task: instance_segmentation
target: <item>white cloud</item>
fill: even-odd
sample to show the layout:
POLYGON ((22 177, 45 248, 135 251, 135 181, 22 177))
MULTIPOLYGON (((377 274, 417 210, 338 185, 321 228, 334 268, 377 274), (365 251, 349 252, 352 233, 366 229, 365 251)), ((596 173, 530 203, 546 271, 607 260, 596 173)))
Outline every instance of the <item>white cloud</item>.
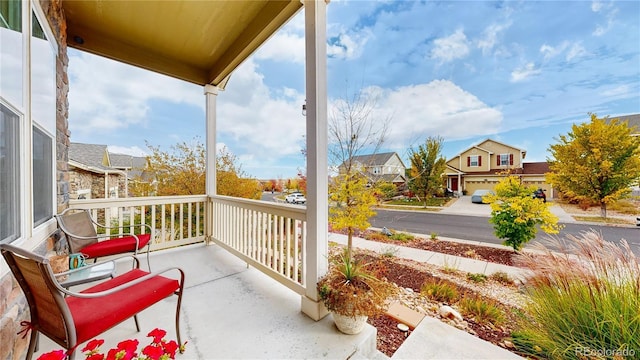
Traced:
POLYGON ((612 3, 605 4, 599 1, 594 1, 591 7, 592 11, 596 13, 603 13, 604 17, 606 20, 606 24, 597 24, 595 29, 592 34, 597 37, 605 35, 606 33, 610 31, 614 24, 616 15, 618 10, 612 3))
POLYGON ((576 58, 583 57, 581 56, 587 55, 587 51, 586 50, 580 43, 575 43, 577 44, 573 44, 567 53, 566 58, 567 61, 570 61, 576 58))
POLYGON ((147 151, 140 148, 141 147, 135 146, 128 147, 109 145, 107 150, 111 153, 120 154, 132 155, 131 156, 145 157, 149 155, 147 151))
POLYGON ((541 45, 540 52, 544 55, 544 59, 547 60, 551 59, 557 56, 566 50, 569 46, 570 45, 568 41, 563 41, 561 44, 555 47, 545 44, 541 45))
POLYGON ((306 128, 305 121, 301 113, 301 107, 304 101, 304 94, 290 88, 285 88, 276 93, 264 83, 264 77, 258 72, 254 61, 250 58, 236 70, 225 91, 218 96, 217 103, 217 130, 218 138, 222 137, 230 150, 240 157, 259 163, 267 163, 280 157, 284 157, 300 153, 306 128))
POLYGON ((534 63, 528 63, 523 66, 512 71, 510 82, 519 82, 531 77, 537 75, 541 73, 541 69, 536 69, 534 63))
POLYGON ((334 41, 330 41, 327 46, 327 54, 328 56, 347 60, 357 58, 362 54, 363 50, 371 35, 368 30, 364 30, 358 33, 340 33, 334 41))
POLYGON ((256 52, 255 57, 257 59, 268 59, 281 62, 292 62, 300 64, 304 64, 305 54, 305 40, 303 34, 284 33, 279 32, 275 35, 256 52))
MULTIPOLYGON (((607 87, 602 90, 601 95, 606 98, 617 98, 615 99, 631 98, 634 96, 629 85, 624 84, 619 86, 613 87, 607 87)), ((612 100, 614 99, 609 99, 612 100)))
POLYGON ((69 117, 69 122, 72 132, 83 134, 124 131, 132 126, 147 124, 151 100, 160 100, 197 106, 204 107, 204 99, 201 88, 185 82, 89 54, 70 51, 69 62, 69 76, 71 85, 69 91, 69 101, 71 105, 69 117))
POLYGON ((512 25, 511 21, 500 24, 496 23, 492 24, 486 28, 483 32, 483 37, 477 41, 477 45, 482 51, 483 55, 490 53, 496 46, 498 42, 498 37, 500 33, 507 29, 512 25))
POLYGON ((469 54, 468 40, 462 29, 458 29, 455 33, 447 37, 434 40, 434 47, 431 52, 431 57, 437 59, 442 63, 465 57, 469 54))
POLYGON ((599 12, 602 8, 604 6, 602 2, 595 0, 597 1, 592 1, 592 3, 591 8, 593 12, 599 12))
POLYGON ((554 47, 545 43, 541 46, 540 51, 543 55, 545 60, 550 60, 565 53, 566 53, 565 57, 566 61, 571 61, 587 54, 587 52, 580 42, 574 43, 568 41, 564 41, 556 47, 554 47))
POLYGON ((390 130, 387 145, 393 148, 405 150, 415 142, 422 143, 427 136, 435 135, 444 137, 448 140, 462 139, 474 136, 492 134, 500 129, 503 117, 500 111, 485 104, 474 95, 464 90, 449 80, 435 80, 425 84, 412 85, 384 91, 383 96, 378 105, 381 116, 388 114, 392 117, 390 130))

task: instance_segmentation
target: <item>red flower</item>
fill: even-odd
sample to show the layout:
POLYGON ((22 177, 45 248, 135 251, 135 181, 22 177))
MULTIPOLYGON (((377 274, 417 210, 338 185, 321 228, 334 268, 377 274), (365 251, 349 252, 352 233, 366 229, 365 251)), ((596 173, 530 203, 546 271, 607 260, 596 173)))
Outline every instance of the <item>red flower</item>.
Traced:
POLYGON ((104 360, 105 358, 104 354, 96 353, 92 354, 87 354, 86 356, 86 360, 104 360))
POLYGON ((132 340, 125 340, 121 342, 117 345, 117 349, 126 351, 125 352, 124 357, 120 358, 126 360, 130 360, 134 357, 136 356, 136 352, 139 342, 136 338, 132 340))
MULTIPOLYGON (((173 340, 168 342, 162 338, 167 334, 165 330, 156 328, 147 335, 153 338, 153 342, 144 348, 140 357, 136 352, 140 341, 134 339, 121 341, 116 348, 108 350, 106 356, 99 350, 100 346, 104 344, 104 340, 90 340, 82 350, 85 354, 85 360, 162 360, 175 359, 175 355, 178 349, 183 352, 187 342, 180 345, 173 340)), ((52 352, 40 355, 37 360, 62 360, 66 358, 66 353, 62 350, 52 351, 52 352)))
POLYGON ((161 347, 152 344, 147 346, 141 352, 152 360, 159 360, 165 353, 161 347))
POLYGON ((164 353, 169 355, 171 359, 175 358, 176 351, 180 348, 179 347, 176 341, 172 340, 168 342, 163 342, 162 345, 164 353))
POLYGON ((161 343, 162 340, 166 334, 166 331, 158 328, 157 328, 153 330, 146 336, 152 337, 154 338, 153 342, 158 344, 161 343))
POLYGON ((66 353, 62 350, 57 350, 47 353, 43 354, 39 356, 37 360, 62 360, 66 358, 66 353))
POLYGON ((110 349, 108 352, 106 359, 107 360, 118 360, 123 359, 126 352, 125 350, 115 349, 110 349))
POLYGON ((104 340, 100 339, 96 339, 89 341, 86 346, 82 349, 82 352, 88 352, 86 351, 93 352, 99 348, 103 343, 104 345, 104 340))

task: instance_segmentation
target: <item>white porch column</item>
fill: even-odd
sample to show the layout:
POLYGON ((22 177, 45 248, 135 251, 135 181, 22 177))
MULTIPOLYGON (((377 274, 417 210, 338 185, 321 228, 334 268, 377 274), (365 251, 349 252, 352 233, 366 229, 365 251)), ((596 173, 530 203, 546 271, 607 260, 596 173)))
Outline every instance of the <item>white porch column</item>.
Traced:
POLYGON ((327 311, 319 299, 316 288, 317 280, 327 272, 328 236, 328 155, 327 94, 326 51, 326 10, 327 2, 323 1, 303 0, 305 15, 306 100, 307 181, 307 227, 306 272, 305 276, 306 292, 302 297, 302 312, 315 320, 319 320, 327 315, 327 311))
MULTIPOLYGON (((217 195, 216 182, 216 98, 218 94, 218 87, 211 85, 205 85, 204 92, 206 99, 206 138, 205 142, 206 150, 206 181, 205 190, 207 196, 217 195)), ((210 243, 212 237, 214 213, 213 212, 213 205, 211 201, 207 201, 205 229, 205 242, 210 243)))

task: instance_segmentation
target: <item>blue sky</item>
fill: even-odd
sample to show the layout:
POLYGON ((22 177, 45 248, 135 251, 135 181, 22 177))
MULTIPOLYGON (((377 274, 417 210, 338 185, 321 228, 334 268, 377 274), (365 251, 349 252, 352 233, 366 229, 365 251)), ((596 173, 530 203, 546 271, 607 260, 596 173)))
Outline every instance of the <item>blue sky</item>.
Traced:
MULTIPOLYGON (((549 154, 547 150, 559 135, 569 133, 572 124, 588 121, 590 112, 602 117, 640 113, 640 1, 439 1, 331 1, 328 5, 328 77, 329 107, 336 99, 362 91, 376 94, 374 119, 391 118, 391 127, 383 151, 396 151, 406 161, 409 149, 418 147, 429 136, 441 136, 444 140, 443 156, 449 158, 489 137, 527 151, 526 162, 545 161, 549 154)), ((205 98, 201 87, 70 49, 69 74, 70 92, 69 124, 72 142, 106 144, 114 152, 142 155, 149 152, 146 142, 167 151, 178 142, 191 142, 197 137, 204 143, 205 98)), ((246 173, 260 179, 293 178, 305 164, 301 151, 304 142, 305 120, 300 111, 304 100, 304 16, 301 12, 233 73, 225 91, 218 95, 218 143, 236 155, 246 173)))

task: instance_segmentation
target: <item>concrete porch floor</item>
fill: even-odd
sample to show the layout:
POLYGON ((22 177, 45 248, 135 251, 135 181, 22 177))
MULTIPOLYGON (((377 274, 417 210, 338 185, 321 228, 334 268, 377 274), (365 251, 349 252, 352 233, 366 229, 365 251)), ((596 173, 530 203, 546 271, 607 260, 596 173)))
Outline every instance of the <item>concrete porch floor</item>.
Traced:
MULTIPOLYGON (((152 270, 156 271, 168 267, 179 267, 183 269, 186 277, 180 323, 182 341, 188 341, 185 353, 175 358, 180 359, 323 359, 380 358, 381 353, 376 351, 376 329, 370 325, 359 335, 344 335, 337 330, 330 315, 316 323, 301 312, 301 296, 246 264, 223 249, 215 245, 209 246, 199 244, 151 253, 152 270)), ((106 341, 101 350, 105 353, 124 339, 136 339, 140 341, 139 350, 150 343, 150 339, 145 335, 155 328, 167 330, 167 340, 176 339, 174 320, 177 297, 172 297, 164 300, 139 314, 141 332, 136 332, 133 319, 128 320, 99 337, 106 341)), ((35 357, 60 347, 44 336, 40 336, 40 345, 35 357)), ((119 273, 125 272, 130 263, 119 262, 118 267, 119 273)), ((82 353, 78 351, 75 358, 83 359, 82 353)), ((71 289, 78 292, 82 288, 78 286, 71 289)), ((140 268, 147 268, 144 260, 140 268)))

